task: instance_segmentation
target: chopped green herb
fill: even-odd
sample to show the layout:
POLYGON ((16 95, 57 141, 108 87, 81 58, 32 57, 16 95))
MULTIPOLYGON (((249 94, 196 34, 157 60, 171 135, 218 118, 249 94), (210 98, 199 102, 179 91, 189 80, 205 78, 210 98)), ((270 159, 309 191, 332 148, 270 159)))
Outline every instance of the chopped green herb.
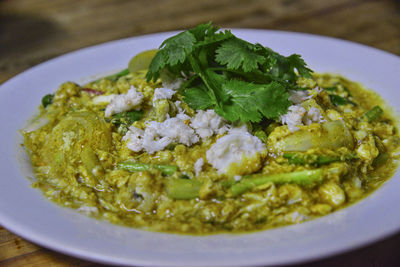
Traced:
POLYGON ((125 124, 129 126, 134 122, 138 120, 142 117, 143 113, 143 111, 125 111, 127 112, 123 112, 115 114, 112 116, 111 123, 112 123, 117 126, 122 125, 120 124, 125 124))
POLYGON ((337 95, 331 94, 329 96, 331 101, 333 105, 338 106, 342 105, 351 104, 355 106, 356 106, 356 103, 348 99, 337 95))
POLYGON ((44 96, 41 101, 44 108, 45 108, 49 105, 53 103, 54 94, 53 96, 53 94, 48 94, 44 96))
POLYGON ((378 106, 376 106, 374 107, 363 115, 361 118, 363 120, 368 120, 366 121, 371 122, 375 121, 381 117, 383 113, 383 110, 378 106))
POLYGON ((117 127, 118 127, 118 131, 123 134, 125 134, 128 130, 129 126, 131 126, 133 122, 140 120, 140 119, 143 115, 143 111, 127 111, 119 113, 113 115, 110 121, 113 124, 117 127))

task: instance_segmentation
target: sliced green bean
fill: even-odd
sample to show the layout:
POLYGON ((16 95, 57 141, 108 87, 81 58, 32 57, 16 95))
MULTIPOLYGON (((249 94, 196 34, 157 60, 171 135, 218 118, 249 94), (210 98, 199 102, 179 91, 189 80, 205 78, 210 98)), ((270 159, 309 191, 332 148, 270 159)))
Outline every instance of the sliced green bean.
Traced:
POLYGON ((200 181, 192 179, 170 179, 167 183, 167 193, 168 197, 173 198, 171 199, 186 200, 193 199, 199 197, 199 192, 202 184, 200 181))
POLYGON ((287 159, 289 163, 293 164, 306 165, 304 164, 320 165, 329 164, 335 162, 342 161, 346 161, 355 159, 358 157, 353 153, 345 154, 344 156, 334 155, 314 155, 316 154, 308 155, 296 153, 285 153, 284 152, 283 157, 287 159))
POLYGON ((378 106, 376 106, 374 107, 363 115, 361 117, 362 120, 367 120, 365 121, 372 122, 378 120, 382 115, 383 114, 383 110, 378 106))
POLYGON ((107 79, 112 81, 116 81, 121 77, 128 75, 130 73, 129 69, 125 69, 117 73, 104 77, 98 79, 93 82, 97 82, 103 79, 107 79))
POLYGON ((256 174, 242 177, 242 180, 235 184, 231 186, 231 191, 233 196, 237 196, 241 194, 258 186, 271 182, 276 184, 293 183, 305 186, 310 186, 310 185, 322 182, 324 177, 322 169, 315 169, 313 170, 307 170, 288 173, 270 174, 256 174))
POLYGON ((167 165, 149 164, 133 162, 122 162, 118 164, 118 168, 124 170, 131 171, 129 172, 148 171, 154 169, 161 171, 162 174, 167 175, 171 175, 175 173, 178 169, 178 167, 174 165, 167 165))

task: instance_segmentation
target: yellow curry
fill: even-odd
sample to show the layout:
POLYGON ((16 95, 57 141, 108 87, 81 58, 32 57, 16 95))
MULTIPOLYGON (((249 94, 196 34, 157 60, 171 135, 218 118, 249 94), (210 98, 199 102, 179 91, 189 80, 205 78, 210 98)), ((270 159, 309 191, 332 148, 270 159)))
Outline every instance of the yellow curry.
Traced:
POLYGON ((131 227, 155 231, 200 234, 253 231, 302 222, 334 212, 365 197, 389 178, 395 172, 400 140, 394 119, 384 102, 376 93, 364 89, 358 84, 336 75, 312 73, 298 55, 285 57, 257 44, 253 45, 235 37, 228 31, 218 33, 210 24, 204 24, 167 40, 160 48, 139 54, 131 62, 128 70, 84 85, 68 82, 61 85, 56 92, 43 98, 40 113, 24 131, 24 144, 30 156, 36 179, 34 186, 41 189, 47 198, 63 206, 73 208, 90 216, 131 227), (225 51, 238 49, 243 55, 239 60, 225 51), (178 53, 175 44, 183 42, 178 53), (215 59, 206 53, 215 53, 215 59))

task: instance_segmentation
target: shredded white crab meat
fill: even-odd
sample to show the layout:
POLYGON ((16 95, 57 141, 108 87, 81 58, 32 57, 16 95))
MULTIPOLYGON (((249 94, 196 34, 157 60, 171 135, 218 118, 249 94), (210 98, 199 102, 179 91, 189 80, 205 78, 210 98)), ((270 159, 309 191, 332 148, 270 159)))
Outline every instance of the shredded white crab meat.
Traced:
POLYGON ((179 89, 185 80, 186 79, 180 78, 179 78, 171 80, 171 79, 166 77, 162 77, 162 86, 165 88, 172 89, 170 90, 175 90, 179 89))
POLYGON ((206 138, 216 134, 222 134, 229 130, 231 126, 225 122, 223 118, 218 115, 212 110, 200 111, 192 118, 187 115, 182 108, 180 101, 176 101, 175 104, 178 110, 176 117, 168 118, 163 122, 152 121, 148 122, 144 130, 131 126, 125 136, 123 137, 123 141, 127 141, 126 146, 133 151, 138 152, 143 150, 150 154, 152 154, 163 149, 173 142, 184 144, 188 146, 199 142, 200 138, 206 138), (190 125, 186 124, 191 121, 190 125))
POLYGON ((130 110, 139 106, 142 102, 144 97, 142 93, 137 91, 137 89, 133 86, 132 85, 126 94, 124 94, 116 95, 112 98, 110 103, 108 105, 105 110, 105 117, 109 117, 113 115, 114 114, 129 110, 130 110))
POLYGON ((199 158, 195 163, 194 166, 194 170, 197 177, 202 170, 204 164, 204 160, 203 158, 199 158))
POLYGON ((307 112, 305 108, 304 108, 300 105, 294 105, 290 106, 287 113, 283 115, 280 116, 280 120, 282 124, 286 124, 291 132, 295 132, 300 128, 296 127, 299 125, 303 125, 302 121, 304 116, 307 112))
POLYGON ((185 112, 181 106, 181 101, 177 100, 179 101, 175 101, 175 105, 178 110, 178 114, 176 115, 176 119, 177 118, 183 121, 189 121, 191 118, 186 114, 185 113, 185 112))
POLYGON ((233 163, 241 163, 244 157, 250 158, 254 156, 258 153, 266 149, 264 143, 258 138, 252 135, 247 131, 246 127, 232 128, 226 135, 218 139, 211 147, 206 153, 207 160, 220 174, 228 171, 229 166, 233 163))
POLYGON ((174 118, 170 118, 162 122, 150 121, 144 131, 133 126, 130 127, 129 130, 123 138, 123 141, 127 141, 127 147, 133 151, 138 152, 144 149, 147 153, 152 154, 163 149, 173 142, 180 143, 189 146, 198 142, 200 138, 195 133, 195 131, 182 120, 176 117, 174 118))
POLYGON ((201 110, 197 111, 197 113, 191 120, 191 127, 195 129, 197 134, 203 139, 208 138, 215 134, 223 134, 228 131, 230 127, 224 119, 220 116, 210 109, 206 111, 201 110))
POLYGON ((303 121, 305 125, 309 125, 312 123, 316 123, 314 122, 321 123, 326 121, 322 115, 320 109, 319 109, 315 107, 311 107, 308 111, 306 115, 303 117, 303 121))
MULTIPOLYGON (((326 121, 322 115, 321 110, 314 106, 310 107, 308 111, 300 104, 304 102, 301 102, 294 105, 290 106, 286 114, 280 116, 280 121, 288 126, 288 129, 292 132, 299 130, 298 126, 305 125, 309 125, 313 123, 321 123, 326 121)), ((296 98, 296 102, 300 100, 300 98, 296 98)), ((307 99, 311 96, 309 96, 305 99, 307 99)), ((303 92, 302 90, 298 92, 303 92)), ((294 102, 293 97, 292 101, 294 102)), ((306 98, 301 98, 304 99, 306 98)))
POLYGON ((171 89, 162 87, 163 88, 156 88, 154 92, 152 100, 153 102, 153 106, 155 106, 155 102, 158 100, 165 99, 171 99, 172 97, 172 96, 177 92, 171 89))
POLYGON ((312 97, 312 95, 309 95, 307 91, 305 90, 289 90, 289 95, 290 93, 289 100, 291 101, 295 104, 299 104, 312 97))

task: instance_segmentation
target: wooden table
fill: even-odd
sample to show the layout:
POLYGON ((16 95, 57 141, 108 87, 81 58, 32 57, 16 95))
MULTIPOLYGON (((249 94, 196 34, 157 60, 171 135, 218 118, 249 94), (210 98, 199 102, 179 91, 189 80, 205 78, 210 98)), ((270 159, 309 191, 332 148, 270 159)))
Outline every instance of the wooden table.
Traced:
MULTIPOLYGON (((134 1, 118 0, 0 0, 0 83, 37 64, 70 51, 107 41, 150 33, 188 28, 203 22, 211 21, 222 27, 254 28, 304 32, 329 36, 355 41, 400 55, 400 2, 385 0, 322 0, 318 1, 306 0, 199 0, 195 1, 185 0, 138 0, 134 1)), ((93 263, 66 256, 35 245, 9 232, 0 226, 0 266, 99 266, 93 263)), ((308 266, 400 266, 400 233, 367 247, 319 261, 313 262, 308 266)))

